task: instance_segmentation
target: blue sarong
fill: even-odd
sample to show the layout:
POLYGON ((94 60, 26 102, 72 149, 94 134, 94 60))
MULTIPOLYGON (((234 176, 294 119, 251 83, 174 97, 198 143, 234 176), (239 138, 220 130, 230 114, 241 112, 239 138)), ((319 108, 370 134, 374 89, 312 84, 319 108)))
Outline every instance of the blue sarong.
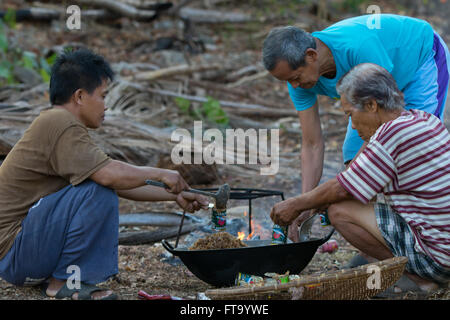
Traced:
POLYGON ((12 247, 0 262, 0 277, 10 283, 17 285, 36 285, 51 277, 62 280, 66 280, 74 274, 75 270, 79 270, 79 281, 90 284, 94 284, 106 281, 110 277, 118 273, 118 238, 119 222, 118 197, 114 190, 102 186, 89 179, 76 186, 70 185, 41 199, 31 208, 22 223, 22 228, 16 237, 12 247))

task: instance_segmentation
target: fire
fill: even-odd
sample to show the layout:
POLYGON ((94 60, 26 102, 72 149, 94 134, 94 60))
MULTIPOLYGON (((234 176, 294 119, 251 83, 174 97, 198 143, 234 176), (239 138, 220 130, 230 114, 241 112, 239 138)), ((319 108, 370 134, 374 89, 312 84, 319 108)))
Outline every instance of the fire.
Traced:
MULTIPOLYGON (((249 234, 247 236, 245 232, 238 232, 238 234, 237 238, 240 240, 251 240, 255 234, 255 233, 261 236, 270 236, 270 232, 263 227, 263 226, 258 223, 255 223, 252 218, 251 223, 251 228, 252 232, 249 234)), ((247 217, 248 215, 247 211, 244 211, 244 217, 247 217)))

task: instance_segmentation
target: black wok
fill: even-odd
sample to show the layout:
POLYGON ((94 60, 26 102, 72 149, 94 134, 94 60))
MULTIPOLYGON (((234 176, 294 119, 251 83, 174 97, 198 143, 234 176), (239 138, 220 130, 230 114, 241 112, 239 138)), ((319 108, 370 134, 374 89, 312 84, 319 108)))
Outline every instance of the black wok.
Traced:
POLYGON ((253 240, 243 241, 249 247, 226 249, 202 250, 189 250, 186 248, 174 248, 165 240, 161 241, 165 249, 175 256, 178 256, 188 269, 197 277, 207 283, 217 287, 226 287, 234 285, 236 277, 239 272, 247 274, 262 276, 268 272, 274 272, 279 274, 283 274, 288 271, 292 274, 298 274, 307 266, 320 246, 329 240, 335 229, 331 229, 333 230, 325 237, 321 239, 314 239, 297 243, 292 243, 276 245, 271 245, 271 240, 253 240))

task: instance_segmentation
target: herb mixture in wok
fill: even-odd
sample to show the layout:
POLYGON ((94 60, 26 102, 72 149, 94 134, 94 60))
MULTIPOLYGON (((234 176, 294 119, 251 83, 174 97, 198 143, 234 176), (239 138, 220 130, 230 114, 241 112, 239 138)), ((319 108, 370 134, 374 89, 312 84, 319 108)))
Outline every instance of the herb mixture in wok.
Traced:
POLYGON ((232 235, 226 232, 222 231, 223 232, 219 232, 212 234, 208 235, 204 238, 198 239, 188 250, 201 250, 218 249, 239 248, 248 246, 232 235))

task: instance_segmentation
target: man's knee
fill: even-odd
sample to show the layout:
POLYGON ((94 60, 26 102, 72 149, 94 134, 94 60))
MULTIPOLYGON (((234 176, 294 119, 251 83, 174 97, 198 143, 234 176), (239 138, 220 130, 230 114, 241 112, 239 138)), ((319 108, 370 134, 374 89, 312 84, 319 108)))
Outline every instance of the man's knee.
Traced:
POLYGON ((332 225, 334 225, 347 220, 347 213, 345 210, 345 206, 340 203, 336 203, 329 206, 327 212, 328 210, 328 217, 332 225))
POLYGON ((109 198, 109 199, 113 198, 117 198, 117 194, 116 194, 115 190, 105 187, 97 183, 92 180, 89 179, 79 185, 82 189, 83 187, 87 193, 91 194, 95 197, 104 198, 109 198))
POLYGON ((353 207, 351 202, 349 201, 341 201, 343 202, 336 203, 329 206, 327 212, 328 210, 328 217, 332 225, 338 224, 339 223, 354 222, 355 218, 353 207))
POLYGON ((103 186, 91 180, 87 180, 80 185, 80 186, 86 194, 91 200, 94 205, 100 209, 99 212, 105 212, 105 213, 118 210, 118 197, 116 192, 112 189, 103 186))

